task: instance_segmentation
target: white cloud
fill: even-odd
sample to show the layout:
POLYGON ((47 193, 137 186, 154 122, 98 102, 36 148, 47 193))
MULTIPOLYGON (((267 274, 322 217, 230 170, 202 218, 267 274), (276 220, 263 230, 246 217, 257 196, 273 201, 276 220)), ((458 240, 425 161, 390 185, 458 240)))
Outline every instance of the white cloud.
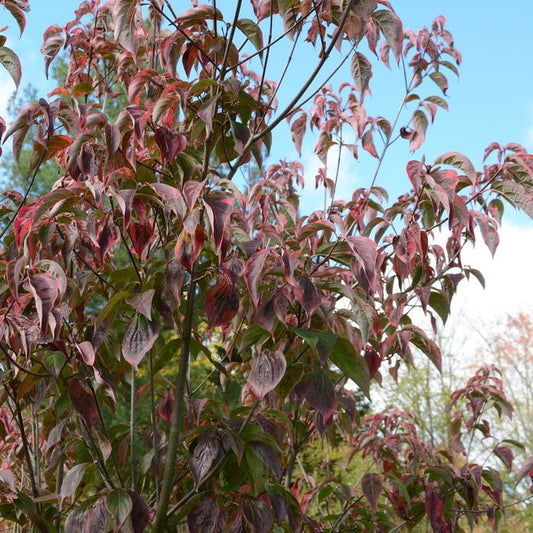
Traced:
POLYGON ((460 285, 457 297, 452 309, 454 313, 462 312, 468 322, 472 324, 483 322, 488 323, 508 313, 515 313, 522 309, 526 309, 533 305, 533 285, 529 278, 533 261, 533 225, 514 225, 504 221, 500 231, 500 244, 493 259, 480 238, 475 247, 471 247, 465 250, 464 263, 476 268, 482 272, 486 281, 486 291, 473 277, 469 282, 465 281, 460 285))
MULTIPOLYGON (((319 170, 323 165, 315 154, 310 146, 304 147, 304 151, 302 157, 302 161, 305 171, 305 187, 302 192, 300 200, 301 212, 305 214, 324 208, 324 188, 320 185, 317 190, 315 187, 315 177, 319 170)), ((339 199, 350 200, 355 189, 361 186, 357 174, 357 162, 350 151, 346 148, 342 150, 338 175, 338 180, 335 195, 335 199, 339 199)), ((339 152, 338 146, 333 146, 328 153, 327 177, 334 180, 336 175, 339 152)), ((331 198, 327 192, 326 201, 326 206, 330 206, 331 198)))

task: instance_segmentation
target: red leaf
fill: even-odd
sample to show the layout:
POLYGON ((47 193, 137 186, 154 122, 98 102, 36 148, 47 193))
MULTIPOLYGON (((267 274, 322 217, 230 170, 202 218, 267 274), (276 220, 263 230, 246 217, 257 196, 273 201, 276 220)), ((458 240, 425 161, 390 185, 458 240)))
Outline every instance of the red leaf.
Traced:
POLYGON ((248 382, 252 390, 259 399, 262 399, 279 384, 285 373, 286 367, 286 361, 284 355, 279 351, 272 352, 266 351, 261 353, 252 360, 251 369, 248 378, 248 382))
POLYGON ((213 232, 215 248, 218 252, 221 246, 226 225, 232 211, 233 202, 233 198, 229 195, 225 193, 217 191, 213 191, 205 198, 206 212, 210 220, 213 232))
POLYGON ((93 426, 99 419, 98 409, 93 395, 82 383, 78 378, 75 377, 70 380, 69 387, 69 394, 73 406, 84 419, 88 429, 91 430, 93 426))
POLYGON ((59 295, 60 281, 48 273, 29 275, 30 287, 31 291, 34 297, 41 328, 40 333, 42 337, 46 337, 46 332, 48 325, 50 313, 59 295))
POLYGON ((176 215, 181 219, 183 219, 185 215, 186 206, 182 195, 180 191, 176 188, 166 184, 160 183, 152 183, 150 185, 158 195, 168 203, 176 215))
POLYGON ((146 354, 153 346, 158 337, 159 331, 159 326, 155 321, 148 322, 136 315, 130 323, 125 333, 122 344, 122 353, 125 360, 136 369, 146 354))
POLYGON ((201 182, 196 181, 192 180, 188 180, 183 187, 183 193, 185 197, 188 206, 191 211, 193 209, 200 194, 205 184, 205 180, 201 182))
POLYGON ((198 488, 209 472, 215 461, 218 455, 220 447, 220 443, 217 437, 212 435, 207 436, 203 436, 195 448, 189 465, 191 473, 195 481, 195 487, 198 488))
POLYGON ((308 276, 303 276, 298 279, 299 290, 296 291, 297 298, 308 315, 311 316, 321 304, 321 296, 311 280, 308 276))
POLYGON ((159 403, 158 410, 159 415, 167 424, 170 428, 172 416, 174 408, 175 402, 174 394, 172 392, 168 392, 162 399, 159 403))
POLYGON ((163 164, 172 163, 175 159, 186 147, 186 138, 175 130, 169 128, 165 126, 161 126, 156 129, 154 139, 161 152, 163 164))
POLYGON ((183 229, 183 230, 178 238, 174 251, 175 258, 191 273, 194 264, 202 252, 205 236, 204 230, 201 225, 196 226, 194 237, 187 230, 183 229))
POLYGON ((377 158, 378 156, 376 148, 374 143, 373 136, 373 130, 369 130, 367 131, 366 131, 362 138, 362 143, 363 149, 364 149, 373 156, 377 158))
POLYGON ((147 220, 142 222, 136 222, 131 224, 128 229, 133 245, 133 250, 140 259, 145 259, 148 246, 155 238, 152 225, 147 220))
POLYGON ((292 138, 298 154, 301 156, 302 150, 302 142, 306 131, 307 117, 306 112, 301 112, 297 119, 292 123, 291 128, 291 132, 292 138))
POLYGON ((382 491, 382 483, 380 475, 376 473, 365 473, 361 481, 361 487, 364 494, 368 501, 373 512, 376 513, 378 501, 382 491))
POLYGON ((205 308, 210 328, 225 325, 230 322, 237 313, 239 309, 239 296, 237 291, 226 275, 222 274, 218 283, 207 291, 205 298, 205 308))
POLYGON ((509 470, 511 470, 514 457, 514 454, 511 448, 507 446, 499 446, 494 449, 494 453, 496 454, 509 470))
POLYGON ((258 252, 251 256, 246 262, 244 275, 246 284, 248 288, 252 302, 255 308, 258 306, 259 299, 257 287, 265 262, 269 252, 269 248, 258 252))

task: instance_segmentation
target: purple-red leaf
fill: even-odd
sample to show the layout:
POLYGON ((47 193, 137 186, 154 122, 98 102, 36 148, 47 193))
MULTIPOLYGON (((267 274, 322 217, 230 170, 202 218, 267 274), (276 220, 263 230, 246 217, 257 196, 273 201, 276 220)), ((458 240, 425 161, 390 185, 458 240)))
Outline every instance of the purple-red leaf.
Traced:
POLYGON ((161 126, 156 129, 154 139, 161 152, 163 164, 172 163, 177 156, 185 149, 187 143, 185 137, 176 131, 165 126, 161 126))
POLYGON ((198 488, 201 484, 211 469, 218 455, 220 448, 220 443, 218 438, 213 435, 202 437, 195 448, 189 465, 191 473, 195 481, 195 487, 198 488))
POLYGON ((286 361, 284 355, 279 351, 272 352, 266 351, 261 353, 252 360, 251 369, 248 379, 251 388, 258 398, 262 399, 279 384, 285 373, 286 367, 286 361))
POLYGON ((69 387, 69 395, 73 406, 84 419, 88 429, 91 430, 93 426, 99 419, 98 409, 93 395, 82 383, 78 378, 75 377, 70 380, 69 387))
POLYGON ((122 344, 122 353, 125 360, 136 369, 144 357, 153 346, 158 337, 159 331, 159 324, 154 321, 146 321, 138 315, 134 316, 125 333, 122 344))
POLYGON ((246 262, 244 274, 246 284, 250 294, 251 300, 254 306, 257 307, 259 302, 258 289, 258 283, 267 257, 270 249, 266 249, 258 252, 251 256, 246 262))
POLYGON ((203 494, 200 500, 191 509, 187 517, 187 523, 190 533, 200 533, 213 532, 217 522, 218 508, 216 497, 211 493, 207 494, 203 494))
POLYGON ((131 306, 144 316, 150 321, 152 320, 151 314, 151 310, 152 302, 155 291, 154 289, 148 289, 148 290, 138 294, 134 294, 133 296, 129 297, 124 301, 131 306))
POLYGON ((135 222, 130 225, 128 229, 133 245, 133 250, 141 260, 145 258, 148 247, 155 237, 152 225, 147 221, 140 222, 135 222))
POLYGON ((34 297, 37 311, 41 328, 40 332, 42 337, 46 337, 46 332, 48 325, 50 313, 59 295, 60 281, 48 273, 29 275, 30 287, 31 291, 34 297))
POLYGON ((83 360, 86 365, 90 366, 94 365, 95 359, 95 351, 93 346, 91 342, 87 341, 83 341, 76 345, 81 355, 83 360))
POLYGON ((311 279, 305 275, 298 279, 299 290, 295 291, 298 299, 308 316, 311 316, 321 304, 321 298, 319 293, 311 279))
POLYGON ((533 456, 531 456, 527 458, 518 472, 516 478, 516 484, 517 484, 527 475, 531 476, 533 482, 533 456))
POLYGON ((211 328, 228 324, 232 320, 239 310, 239 296, 236 289, 224 273, 220 278, 219 282, 208 290, 205 296, 205 308, 209 326, 211 328))
POLYGON ((135 38, 136 26, 141 23, 138 14, 138 7, 140 4, 138 0, 116 0, 113 4, 113 20, 115 25, 114 32, 115 39, 126 49, 135 54, 137 47, 137 43, 135 38))
POLYGON ((205 198, 206 212, 210 220, 213 231, 214 242, 216 251, 219 251, 221 246, 226 225, 232 211, 233 201, 232 197, 228 194, 217 191, 213 191, 205 198))
POLYGON ((495 455, 500 459, 509 470, 511 470, 514 457, 514 454, 511 448, 507 446, 499 446, 494 449, 495 455))
POLYGON ((306 375, 301 383, 297 387, 297 392, 303 396, 309 405, 321 413, 325 421, 329 420, 335 411, 337 404, 334 388, 329 377, 323 369, 318 369, 306 375))
POLYGON ((305 112, 301 112, 297 119, 292 122, 291 129, 291 133, 294 144, 298 154, 301 156, 302 150, 302 145, 304 134, 305 136, 307 121, 307 116, 305 112))
POLYGON ((181 300, 181 292, 183 285, 185 277, 185 270, 182 264, 177 261, 176 259, 172 259, 168 264, 165 270, 165 276, 166 282, 171 293, 177 303, 179 304, 181 300))
POLYGON ((186 208, 184 200, 182 195, 178 189, 172 186, 166 184, 160 183, 152 183, 150 185, 158 195, 168 203, 173 211, 177 215, 182 219, 185 215, 186 208))
POLYGON ((380 475, 376 473, 365 473, 361 481, 361 487, 364 494, 366 498, 369 503, 371 508, 374 513, 377 511, 377 507, 378 501, 382 491, 382 483, 380 475))
POLYGON ((257 498, 245 497, 242 504, 243 513, 247 521, 251 526, 254 533, 270 533, 272 526, 272 517, 271 512, 266 503, 261 499, 257 498))

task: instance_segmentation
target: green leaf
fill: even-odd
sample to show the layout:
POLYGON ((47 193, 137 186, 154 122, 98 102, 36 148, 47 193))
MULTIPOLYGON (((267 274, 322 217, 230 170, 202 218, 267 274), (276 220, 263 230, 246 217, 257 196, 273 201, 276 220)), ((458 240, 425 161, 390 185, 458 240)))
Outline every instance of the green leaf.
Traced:
POLYGON ((430 74, 430 77, 442 91, 445 95, 448 88, 448 83, 447 79, 443 74, 438 71, 435 71, 430 74))
POLYGON ((450 312, 450 305, 448 301, 442 293, 436 291, 432 291, 429 297, 429 304, 437 313, 441 319, 445 325, 450 312))
POLYGON ((351 71, 356 87, 359 92, 361 101, 362 101, 369 87, 369 82, 372 76, 372 66, 368 59, 361 52, 356 52, 352 58, 351 65, 351 71))
POLYGON ((60 491, 60 496, 61 500, 68 497, 74 496, 75 493, 84 475, 89 463, 83 463, 75 466, 70 470, 68 471, 63 480, 60 491))
POLYGON ((239 347, 241 353, 246 354, 251 347, 255 346, 259 348, 270 338, 270 334, 260 326, 256 324, 252 324, 244 333, 241 340, 239 347))
POLYGON ((296 335, 303 339, 307 344, 317 351, 324 364, 327 361, 338 338, 337 335, 330 331, 315 331, 296 328, 294 331, 296 335))
POLYGON ((106 506, 108 510, 113 517, 117 526, 117 530, 120 530, 131 513, 133 505, 131 497, 125 489, 118 488, 111 491, 106 498, 106 506))
POLYGON ((260 28, 254 21, 250 19, 245 18, 243 19, 239 19, 236 24, 237 28, 242 31, 254 46, 259 53, 259 56, 262 62, 263 55, 261 50, 263 47, 263 37, 262 32, 260 28))
POLYGON ((9 48, 5 46, 0 46, 0 63, 8 72, 12 78, 15 83, 17 90, 20 84, 22 74, 22 70, 20 61, 17 55, 9 48))
POLYGON ((367 397, 369 397, 370 375, 367 363, 363 356, 357 352, 349 340, 341 337, 337 341, 330 356, 330 360, 349 378, 354 381, 367 397))
POLYGON ((372 18, 379 28, 385 37, 395 57, 397 62, 399 62, 402 49, 403 31, 401 20, 393 11, 387 10, 378 10, 373 13, 372 18))
POLYGON ((458 152, 448 152, 441 155, 435 160, 435 164, 442 164, 451 166, 460 170, 467 176, 473 185, 477 180, 477 173, 473 164, 466 156, 458 152))
POLYGON ((107 317, 111 322, 122 305, 123 301, 130 296, 130 293, 126 291, 120 291, 112 297, 98 315, 96 322, 97 326, 103 323, 107 317))

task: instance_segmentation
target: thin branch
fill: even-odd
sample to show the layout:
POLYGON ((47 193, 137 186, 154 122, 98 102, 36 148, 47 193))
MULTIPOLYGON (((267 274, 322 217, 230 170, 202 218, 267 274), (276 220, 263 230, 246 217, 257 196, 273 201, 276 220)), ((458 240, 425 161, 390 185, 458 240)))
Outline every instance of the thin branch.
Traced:
POLYGON ((44 160, 47 150, 43 149, 40 159, 32 175, 30 182, 20 203, 17 207, 15 211, 12 216, 3 230, 0 234, 0 241, 8 230, 18 215, 20 211, 25 204, 33 186, 38 172, 44 160))
POLYGON ((165 531, 168 505, 173 486, 175 464, 180 438, 182 432, 186 409, 185 398, 185 393, 189 363, 190 350, 195 303, 196 283, 194 279, 195 263, 191 272, 189 290, 188 289, 186 314, 182 332, 182 344, 179 362, 179 367, 175 385, 175 405, 172 418, 164 471, 160 495, 152 531, 158 533, 165 531))
POLYGON ((136 381, 135 368, 136 367, 132 366, 131 373, 131 380, 130 403, 130 429, 131 469, 131 488, 134 492, 136 489, 136 458, 135 435, 135 420, 136 398, 136 394, 135 385, 136 381))
POLYGON ((31 484, 33 497, 38 497, 39 493, 37 487, 34 468, 32 462, 30 451, 30 446, 26 434, 22 414, 19 403, 16 398, 16 396, 11 392, 7 386, 3 388, 11 399, 14 405, 15 415, 16 420, 21 436, 24 453, 26 460, 31 484))
POLYGON ((242 4, 242 0, 237 0, 237 4, 235 9, 234 18, 233 22, 230 28, 229 38, 226 40, 226 44, 222 64, 220 70, 220 76, 219 80, 222 81, 224 78, 227 71, 227 65, 229 57, 229 54, 235 33, 239 17, 242 4))
POLYGON ((251 136, 243 149, 243 152, 234 165, 234 170, 228 174, 227 179, 232 179, 237 169, 248 155, 248 153, 252 146, 270 132, 288 116, 294 109, 309 87, 314 81, 328 59, 331 53, 342 33, 351 9, 351 2, 348 2, 336 31, 331 40, 327 49, 311 74, 291 101, 279 115, 269 125, 259 132, 251 136))
POLYGON ((151 350, 148 355, 149 367, 150 400, 151 406, 151 418, 153 437, 154 456, 155 468, 155 477, 154 475, 156 498, 156 503, 159 499, 159 463, 160 459, 159 454, 159 443, 155 402, 154 372, 153 371, 153 356, 151 350))

